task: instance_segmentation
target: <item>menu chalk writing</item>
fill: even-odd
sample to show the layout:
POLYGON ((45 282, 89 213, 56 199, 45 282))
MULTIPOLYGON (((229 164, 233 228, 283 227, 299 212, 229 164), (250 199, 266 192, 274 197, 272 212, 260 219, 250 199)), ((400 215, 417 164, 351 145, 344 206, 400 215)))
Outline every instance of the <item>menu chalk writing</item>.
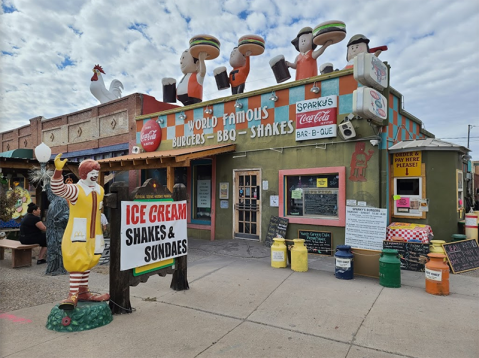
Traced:
POLYGON ((336 190, 309 189, 304 189, 304 215, 309 215, 337 216, 337 207, 338 195, 336 190))
POLYGON ((479 268, 479 247, 477 242, 473 238, 468 240, 448 243, 443 245, 445 252, 453 272, 454 273, 459 273, 472 270, 479 268))
POLYGON ((271 216, 270 222, 269 223, 267 235, 265 241, 265 246, 271 247, 269 246, 271 246, 273 242, 273 238, 278 237, 286 238, 286 233, 289 222, 290 221, 286 218, 282 218, 277 216, 271 216))
POLYGON ((298 239, 305 239, 305 246, 307 247, 308 253, 311 253, 325 255, 332 255, 332 232, 326 232, 303 230, 298 230, 298 239))
POLYGON ((384 240, 383 243, 383 248, 396 249, 398 252, 401 264, 401 269, 413 271, 418 271, 425 272, 425 265, 427 262, 427 255, 429 252, 429 244, 409 242, 399 241, 388 241, 384 240))

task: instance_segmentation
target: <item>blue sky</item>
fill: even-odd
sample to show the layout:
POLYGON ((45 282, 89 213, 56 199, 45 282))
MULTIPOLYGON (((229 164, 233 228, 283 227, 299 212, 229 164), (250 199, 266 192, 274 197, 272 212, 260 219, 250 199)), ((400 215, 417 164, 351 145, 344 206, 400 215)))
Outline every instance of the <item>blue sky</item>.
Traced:
POLYGON ((340 20, 346 23, 348 35, 345 40, 328 48, 318 60, 318 64, 330 62, 338 69, 345 67, 346 43, 353 34, 361 33, 369 37, 371 47, 386 45, 390 48, 379 57, 391 65, 391 85, 403 95, 406 110, 423 121, 426 129, 442 139, 461 145, 467 145, 468 125, 477 125, 470 130, 470 146, 473 158, 479 161, 479 121, 476 108, 479 96, 479 2, 466 0, 454 1, 437 0, 420 2, 411 0, 393 1, 363 0, 345 0, 338 2, 253 0, 249 1, 226 0, 222 1, 178 0, 157 1, 145 0, 113 2, 105 0, 66 1, 60 0, 1 0, 0 16, 0 132, 28 124, 30 119, 39 116, 49 118, 97 105, 98 101, 91 95, 89 88, 93 65, 100 64, 105 71, 104 79, 107 86, 115 78, 124 84, 123 96, 140 91, 162 99, 161 79, 165 77, 181 78, 179 58, 193 35, 205 33, 215 36, 221 41, 221 56, 207 63, 204 96, 205 100, 229 95, 229 91, 217 91, 212 69, 222 65, 230 69, 229 56, 239 37, 246 34, 258 34, 266 39, 266 53, 251 60, 251 71, 246 84, 246 91, 276 84, 268 62, 273 57, 282 53, 291 63, 298 54, 290 42, 302 27, 315 25, 328 20, 340 20))

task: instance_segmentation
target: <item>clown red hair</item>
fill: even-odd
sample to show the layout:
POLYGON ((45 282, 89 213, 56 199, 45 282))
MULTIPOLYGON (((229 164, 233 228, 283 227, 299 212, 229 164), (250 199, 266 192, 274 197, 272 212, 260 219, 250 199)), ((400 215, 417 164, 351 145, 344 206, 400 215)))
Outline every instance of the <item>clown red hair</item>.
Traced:
POLYGON ((82 180, 86 179, 89 172, 93 170, 100 170, 100 164, 96 161, 92 159, 87 159, 83 161, 82 161, 79 166, 79 175, 82 180))

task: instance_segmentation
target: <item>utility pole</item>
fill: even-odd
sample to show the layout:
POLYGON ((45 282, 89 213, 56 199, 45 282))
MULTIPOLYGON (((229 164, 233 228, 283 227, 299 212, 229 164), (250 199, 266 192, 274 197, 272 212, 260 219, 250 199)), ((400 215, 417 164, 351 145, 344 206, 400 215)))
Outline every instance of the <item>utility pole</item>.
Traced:
POLYGON ((469 148, 470 132, 470 131, 473 126, 472 125, 468 125, 468 130, 467 145, 468 150, 469 148))

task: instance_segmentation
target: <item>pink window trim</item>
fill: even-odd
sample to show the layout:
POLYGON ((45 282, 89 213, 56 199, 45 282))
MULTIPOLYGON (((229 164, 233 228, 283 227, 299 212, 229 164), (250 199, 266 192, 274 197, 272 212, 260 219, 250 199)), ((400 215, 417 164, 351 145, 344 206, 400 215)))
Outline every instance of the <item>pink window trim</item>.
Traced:
POLYGON ((333 226, 344 227, 345 225, 346 208, 345 191, 346 185, 345 180, 346 176, 346 167, 323 167, 319 168, 296 169, 288 170, 279 170, 279 217, 288 217, 289 223, 328 226, 333 226), (285 176, 307 175, 326 174, 336 174, 336 172, 339 176, 338 201, 338 219, 306 218, 289 216, 285 216, 284 207, 285 190, 284 183, 285 176))

